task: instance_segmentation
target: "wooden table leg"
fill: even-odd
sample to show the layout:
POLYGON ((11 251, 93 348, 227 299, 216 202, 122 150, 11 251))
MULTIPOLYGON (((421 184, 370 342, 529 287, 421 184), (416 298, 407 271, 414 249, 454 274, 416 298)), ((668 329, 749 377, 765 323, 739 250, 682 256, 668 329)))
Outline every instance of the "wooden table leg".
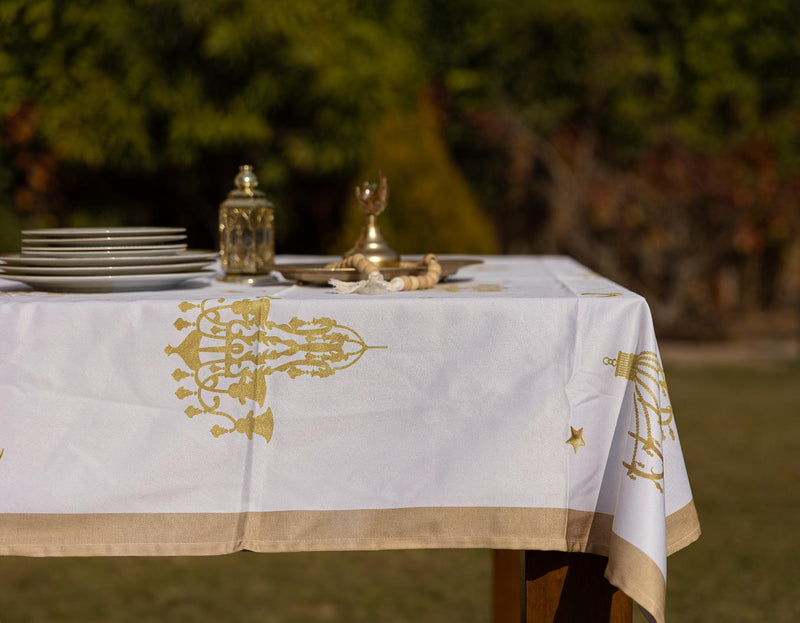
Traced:
POLYGON ((632 601, 628 596, 608 583, 603 576, 606 561, 604 557, 588 554, 541 551, 528 551, 523 553, 516 551, 500 550, 494 552, 494 589, 493 614, 495 623, 577 623, 586 621, 616 623, 632 623, 632 601), (521 583, 524 576, 524 591, 521 583))
POLYGON ((493 598, 492 602, 493 614, 492 620, 496 623, 520 623, 523 609, 524 597, 524 551, 512 550, 493 550, 493 598))

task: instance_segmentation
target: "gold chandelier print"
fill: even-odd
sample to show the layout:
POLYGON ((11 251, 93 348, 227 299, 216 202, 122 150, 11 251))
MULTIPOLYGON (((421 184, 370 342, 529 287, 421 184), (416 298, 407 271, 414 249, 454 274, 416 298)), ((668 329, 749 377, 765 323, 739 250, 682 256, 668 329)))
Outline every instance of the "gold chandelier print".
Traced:
POLYGON ((616 358, 604 357, 603 364, 615 367, 615 377, 622 377, 634 383, 634 427, 628 434, 634 441, 631 460, 623 463, 629 477, 634 480, 638 477, 652 481, 658 490, 663 493, 663 452, 662 445, 668 435, 671 440, 675 440, 675 433, 673 427, 673 413, 663 369, 658 355, 651 351, 644 351, 636 354, 619 351, 616 358))
POLYGON ((175 393, 178 398, 190 402, 184 411, 189 418, 202 414, 217 416, 220 420, 209 430, 215 437, 234 432, 244 434, 250 439, 257 434, 269 442, 272 436, 274 424, 272 410, 265 406, 267 395, 267 376, 282 372, 293 379, 300 376, 327 377, 355 364, 368 349, 381 348, 368 346, 357 332, 326 317, 304 320, 294 317, 285 324, 269 320, 270 298, 238 300, 230 303, 222 298, 204 300, 199 303, 182 302, 178 307, 188 318, 179 317, 174 323, 176 330, 187 333, 179 345, 164 348, 167 355, 178 355, 184 363, 171 374, 180 385, 175 393), (249 409, 244 417, 234 417, 229 413, 247 404, 249 409))

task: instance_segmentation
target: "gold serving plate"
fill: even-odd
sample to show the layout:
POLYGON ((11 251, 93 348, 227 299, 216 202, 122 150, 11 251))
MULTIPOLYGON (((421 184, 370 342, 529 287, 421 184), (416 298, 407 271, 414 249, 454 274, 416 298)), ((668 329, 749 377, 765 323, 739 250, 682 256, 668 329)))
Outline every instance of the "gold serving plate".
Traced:
MULTIPOLYGON (((348 282, 366 279, 366 275, 362 275, 355 268, 328 268, 326 263, 295 263, 291 264, 279 264, 274 266, 274 270, 282 274, 286 279, 296 281, 303 284, 327 285, 330 279, 335 279, 348 282)), ((381 273, 385 279, 390 280, 395 277, 401 276, 424 275, 428 269, 424 266, 420 266, 418 262, 403 261, 397 266, 391 267, 387 266, 381 268, 381 273)), ((482 259, 468 258, 455 258, 453 259, 438 259, 443 271, 441 276, 443 280, 453 275, 460 269, 467 266, 484 263, 482 259)))

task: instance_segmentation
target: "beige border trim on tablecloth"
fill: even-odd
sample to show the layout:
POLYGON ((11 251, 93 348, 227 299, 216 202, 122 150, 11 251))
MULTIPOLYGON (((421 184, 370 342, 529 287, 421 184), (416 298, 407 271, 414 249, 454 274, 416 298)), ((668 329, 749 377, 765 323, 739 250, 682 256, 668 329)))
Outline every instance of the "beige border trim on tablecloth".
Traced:
MULTIPOLYGON (((611 533, 608 550, 613 554, 603 554, 610 558, 604 575, 609 582, 627 594, 652 616, 657 623, 665 623, 666 580, 656 563, 637 547, 613 533, 611 533)), ((678 551, 698 539, 701 531, 694 502, 690 500, 688 504, 666 518, 666 546, 668 555, 678 551)))
POLYGON ((597 520, 592 513, 543 508, 499 508, 447 507, 321 511, 293 511, 230 513, 55 514, 0 514, 0 554, 42 556, 151 555, 221 554, 244 550, 263 552, 442 548, 541 549, 582 551, 593 526, 599 523, 610 525, 610 518, 597 520))
POLYGON ((679 510, 666 517, 667 552, 668 556, 686 547, 695 541, 700 537, 701 531, 698 516, 694 502, 691 501, 679 510))
POLYGON ((611 539, 609 561, 604 575, 608 581, 629 596, 653 617, 657 623, 665 623, 666 580, 660 569, 654 561, 638 548, 615 534, 611 534, 611 539))
MULTIPOLYGON (((605 577, 652 614, 659 623, 664 621, 665 580, 657 564, 640 549, 612 533, 612 515, 564 509, 524 508, 447 507, 324 511, 291 511, 236 513, 47 514, 0 514, 0 555, 44 556, 211 555, 247 550, 258 552, 324 551, 436 548, 473 548, 570 551, 599 554, 610 558, 605 577)), ((668 552, 673 553, 698 538, 700 530, 693 502, 666 518, 668 552)))

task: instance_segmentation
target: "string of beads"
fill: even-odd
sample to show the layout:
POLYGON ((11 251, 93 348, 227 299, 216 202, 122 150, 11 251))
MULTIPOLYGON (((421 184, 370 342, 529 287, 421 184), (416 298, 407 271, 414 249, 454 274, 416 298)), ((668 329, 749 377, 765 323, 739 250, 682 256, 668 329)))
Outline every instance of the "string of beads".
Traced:
MULTIPOLYGON (((419 262, 418 266, 427 268, 423 275, 405 275, 393 278, 390 283, 392 291, 406 291, 428 289, 433 288, 438 282, 441 276, 442 268, 435 254, 429 253, 419 262)), ((380 274, 380 269, 362 254, 355 254, 345 258, 340 262, 328 265, 329 268, 353 268, 366 277, 374 273, 380 274)))

